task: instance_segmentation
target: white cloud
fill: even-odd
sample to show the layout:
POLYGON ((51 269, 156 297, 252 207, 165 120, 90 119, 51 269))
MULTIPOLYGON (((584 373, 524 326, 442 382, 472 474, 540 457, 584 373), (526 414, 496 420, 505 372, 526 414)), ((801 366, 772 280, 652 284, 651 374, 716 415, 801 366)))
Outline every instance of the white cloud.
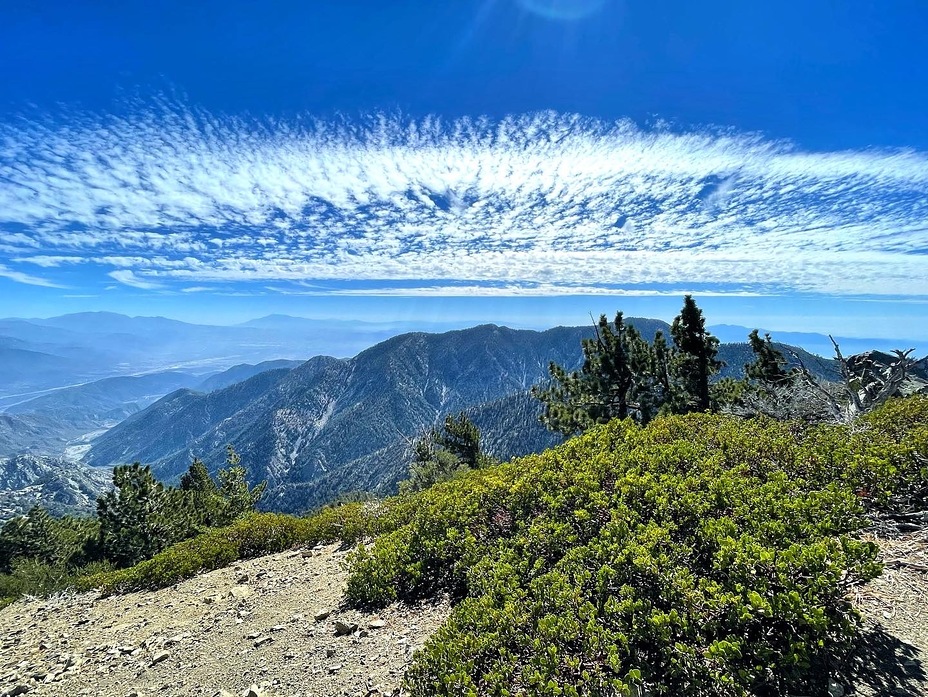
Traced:
POLYGON ((928 295, 928 161, 928 153, 878 150, 815 153, 756 135, 712 130, 641 130, 629 122, 604 123, 575 116, 543 113, 492 121, 481 119, 410 121, 376 114, 363 123, 232 119, 163 105, 127 118, 74 114, 0 124, 0 167, 9 173, 0 192, 0 255, 52 270, 76 264, 95 264, 121 283, 145 289, 268 281, 368 281, 367 289, 407 280, 424 292, 471 285, 484 292, 554 294, 582 287, 615 292, 617 285, 634 292, 643 285, 719 287, 722 292, 770 292, 771 288, 813 293, 928 295))
POLYGON ((121 283, 128 286, 139 289, 150 290, 159 289, 163 287, 161 284, 140 278, 131 270, 122 269, 109 272, 108 276, 121 283))
POLYGON ((59 284, 45 278, 33 276, 10 268, 0 263, 0 277, 8 279, 22 284, 53 288, 66 288, 67 286, 59 284))

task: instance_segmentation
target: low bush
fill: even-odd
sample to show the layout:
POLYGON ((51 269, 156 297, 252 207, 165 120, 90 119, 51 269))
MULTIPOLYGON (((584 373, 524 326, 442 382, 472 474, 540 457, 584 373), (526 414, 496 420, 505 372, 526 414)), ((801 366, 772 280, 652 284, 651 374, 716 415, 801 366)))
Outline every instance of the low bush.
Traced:
POLYGON ((382 533, 373 546, 360 546, 350 554, 349 602, 370 607, 447 592, 459 600, 450 619, 417 654, 406 681, 413 695, 773 695, 823 692, 830 672, 855 638, 859 619, 845 597, 849 587, 879 574, 875 547, 853 536, 867 521, 866 512, 892 507, 928 482, 925 469, 927 398, 893 401, 851 426, 817 426, 704 414, 659 418, 643 429, 628 421, 607 424, 552 450, 464 476, 389 503, 377 526, 382 533))
POLYGON ((105 594, 122 593, 139 590, 164 588, 200 573, 226 566, 234 561, 282 551, 299 544, 314 544, 341 541, 351 544, 371 533, 375 518, 370 504, 355 503, 327 508, 307 518, 268 513, 254 514, 241 519, 226 527, 213 529, 177 544, 130 568, 82 576, 76 581, 78 590, 98 590, 105 594))

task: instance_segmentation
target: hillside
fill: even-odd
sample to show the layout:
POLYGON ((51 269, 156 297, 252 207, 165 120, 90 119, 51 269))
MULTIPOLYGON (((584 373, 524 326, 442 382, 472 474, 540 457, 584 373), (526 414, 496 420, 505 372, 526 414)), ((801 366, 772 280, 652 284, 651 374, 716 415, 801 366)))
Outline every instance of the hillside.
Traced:
MULTIPOLYGON (((405 474, 401 453, 411 439, 442 416, 523 392, 545 377, 550 360, 574 365, 579 358, 580 339, 592 331, 586 328, 557 328, 542 332, 486 326, 440 334, 413 333, 392 338, 347 360, 318 357, 284 374, 274 384, 249 381, 203 396, 187 392, 170 395, 96 439, 86 461, 94 465, 109 465, 136 460, 152 464, 160 477, 171 478, 185 471, 195 454, 216 470, 223 461, 225 443, 233 443, 249 466, 251 477, 270 481, 266 505, 275 509, 296 510, 322 503, 338 493, 355 489, 386 490, 405 474)), ((501 436, 486 434, 494 441, 501 436)))
POLYGON ((543 453, 469 472, 421 492, 376 502, 330 507, 308 518, 257 514, 186 540, 131 568, 79 578, 76 586, 97 591, 14 603, 0 612, 0 688, 11 694, 76 694, 243 695, 398 695, 400 682, 412 697, 484 695, 678 695, 682 697, 925 694, 928 639, 924 595, 928 587, 928 539, 924 525, 928 396, 892 400, 851 425, 812 425, 708 414, 661 417, 646 426, 615 420, 543 453))
POLYGON ((40 504, 54 515, 69 513, 86 514, 96 511, 96 497, 110 486, 112 472, 108 469, 98 469, 63 459, 26 455, 0 459, 0 521, 25 513, 34 505, 40 504))
MULTIPOLYGON (((488 325, 438 334, 414 333, 391 338, 348 360, 318 357, 289 372, 266 374, 204 396, 186 390, 169 395, 95 440, 86 461, 100 467, 135 461, 152 464, 159 477, 169 479, 180 476, 196 455, 214 471, 224 462, 226 443, 234 443, 255 480, 269 480, 269 489, 263 505, 273 510, 301 511, 326 502, 344 492, 360 490, 388 493, 405 474, 409 444, 420 432, 448 414, 468 409, 481 430, 488 452, 502 459, 539 451, 558 441, 537 422, 539 404, 525 395, 531 386, 547 380, 549 362, 575 367, 581 359, 580 340, 593 334, 591 327, 560 327, 541 332, 488 325)), ((720 348, 720 356, 728 365, 722 375, 740 376, 744 364, 753 360, 748 344, 726 344, 720 348)), ((647 337, 668 325, 655 320, 629 319, 647 337)), ((811 370, 831 376, 829 362, 799 351, 811 370)))
POLYGON ((94 441, 86 461, 94 465, 107 465, 134 461, 153 462, 163 458, 164 453, 184 448, 217 424, 221 424, 235 415, 246 405, 257 403, 287 375, 288 368, 260 373, 242 382, 206 394, 189 389, 178 390, 162 398, 149 408, 127 419, 94 441))
MULTIPOLYGON (((346 608, 341 600, 348 576, 344 563, 345 550, 333 545, 264 556, 201 575, 164 590, 101 598, 96 593, 68 594, 49 599, 25 599, 0 610, 0 695, 27 684, 35 697, 69 697, 73 695, 161 697, 240 697, 252 686, 258 687, 257 697, 382 697, 396 695, 414 654, 450 616, 448 601, 402 604, 367 612, 346 608), (355 635, 336 636, 336 621, 359 626, 355 635)), ((854 591, 855 603, 864 615, 864 637, 839 685, 846 697, 879 697, 890 694, 917 697, 928 693, 928 615, 922 598, 928 593, 928 574, 903 566, 854 591)), ((880 540, 883 559, 897 559, 900 546, 908 545, 912 561, 928 561, 928 538, 919 542, 880 540)))
POLYGON ((411 607, 400 604, 375 613, 363 613, 340 606, 347 575, 342 563, 345 551, 329 545, 305 552, 287 552, 251 560, 192 579, 168 590, 102 599, 90 594, 20 602, 0 611, 0 696, 22 684, 30 687, 29 695, 69 697, 86 694, 102 697, 150 696, 177 697, 243 695, 250 685, 257 685, 260 697, 330 697, 395 694, 413 652, 447 619, 448 603, 427 603, 411 607), (359 626, 358 633, 336 636, 336 621, 359 626))

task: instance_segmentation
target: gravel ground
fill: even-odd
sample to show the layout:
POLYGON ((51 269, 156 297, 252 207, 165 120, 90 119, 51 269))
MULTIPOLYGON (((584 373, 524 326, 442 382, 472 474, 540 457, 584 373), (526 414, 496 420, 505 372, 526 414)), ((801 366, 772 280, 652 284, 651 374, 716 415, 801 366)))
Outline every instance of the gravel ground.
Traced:
POLYGON ((21 600, 0 611, 0 695, 15 694, 77 696, 128 697, 244 694, 311 697, 397 694, 413 651, 448 617, 448 603, 409 607, 397 604, 373 615, 346 609, 340 605, 347 575, 342 567, 344 551, 332 546, 304 552, 294 551, 241 562, 158 591, 103 598, 91 593, 40 600, 21 600))

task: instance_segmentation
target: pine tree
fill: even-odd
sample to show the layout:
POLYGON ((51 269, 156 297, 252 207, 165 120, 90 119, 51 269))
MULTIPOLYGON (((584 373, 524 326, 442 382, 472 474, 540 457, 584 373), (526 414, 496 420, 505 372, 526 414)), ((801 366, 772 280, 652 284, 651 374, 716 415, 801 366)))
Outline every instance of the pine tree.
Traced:
POLYGON ((614 418, 626 418, 640 406, 632 401, 639 395, 636 389, 636 375, 632 367, 633 361, 648 362, 642 355, 644 341, 633 327, 626 324, 622 313, 618 312, 611 326, 604 314, 600 316, 594 339, 582 339, 583 363, 580 370, 569 372, 552 361, 549 367, 552 383, 548 388, 533 387, 532 394, 545 404, 541 420, 549 429, 560 432, 568 437, 582 432, 596 424, 606 423, 614 418))
POLYGON ((753 362, 745 365, 745 375, 746 379, 772 386, 786 384, 791 381, 792 376, 785 368, 787 362, 782 353, 774 347, 769 333, 765 334, 765 338, 761 340, 758 330, 754 329, 749 335, 749 343, 755 358, 753 362))
POLYGON ((668 411, 670 405, 679 401, 679 390, 673 381, 670 371, 675 349, 668 345, 662 331, 657 331, 651 343, 641 340, 632 343, 630 347, 630 364, 635 378, 632 392, 637 408, 637 418, 642 423, 647 423, 658 414, 668 411))
POLYGON ((480 467, 482 455, 480 445, 480 435, 479 430, 462 411, 455 417, 450 415, 446 417, 443 430, 435 436, 435 442, 456 457, 462 465, 472 469, 480 467))
POLYGON ((168 546, 192 534, 196 529, 195 518, 185 497, 179 495, 178 490, 169 489, 155 479, 149 467, 136 464, 116 467, 113 472, 114 489, 101 495, 97 501, 97 515, 100 525, 100 548, 104 558, 120 566, 128 566, 149 558, 168 546))
POLYGON ((719 371, 723 364, 717 358, 719 340, 706 331, 704 318, 691 295, 686 295, 680 314, 673 321, 671 331, 675 352, 671 365, 671 372, 680 390, 681 401, 671 407, 673 411, 705 411, 711 408, 710 389, 710 377, 719 371))
POLYGON ((457 473, 485 466, 492 460, 482 453, 479 430, 470 420, 463 411, 456 416, 447 416, 442 430, 432 427, 413 443, 413 458, 409 471, 409 479, 400 482, 400 492, 419 491, 439 482, 453 478, 457 473))
POLYGON ((0 529, 0 572, 9 573, 14 560, 18 558, 27 558, 36 559, 46 563, 57 561, 58 551, 54 531, 54 521, 47 511, 39 505, 35 505, 26 514, 7 521, 0 529))
POLYGON ((219 492, 216 485, 203 462, 197 458, 194 458, 188 471, 181 477, 180 484, 180 490, 206 495, 208 495, 219 492))
POLYGON ((241 459, 231 444, 227 446, 226 468, 220 470, 217 474, 219 482, 218 490, 225 503, 225 508, 221 520, 218 524, 227 524, 250 513, 254 512, 267 487, 266 481, 251 488, 248 482, 246 468, 240 465, 241 459))
POLYGON ((195 519, 200 529, 219 526, 225 524, 227 517, 227 503, 205 465, 200 459, 194 458, 188 470, 181 478, 179 488, 190 504, 191 513, 195 519))

